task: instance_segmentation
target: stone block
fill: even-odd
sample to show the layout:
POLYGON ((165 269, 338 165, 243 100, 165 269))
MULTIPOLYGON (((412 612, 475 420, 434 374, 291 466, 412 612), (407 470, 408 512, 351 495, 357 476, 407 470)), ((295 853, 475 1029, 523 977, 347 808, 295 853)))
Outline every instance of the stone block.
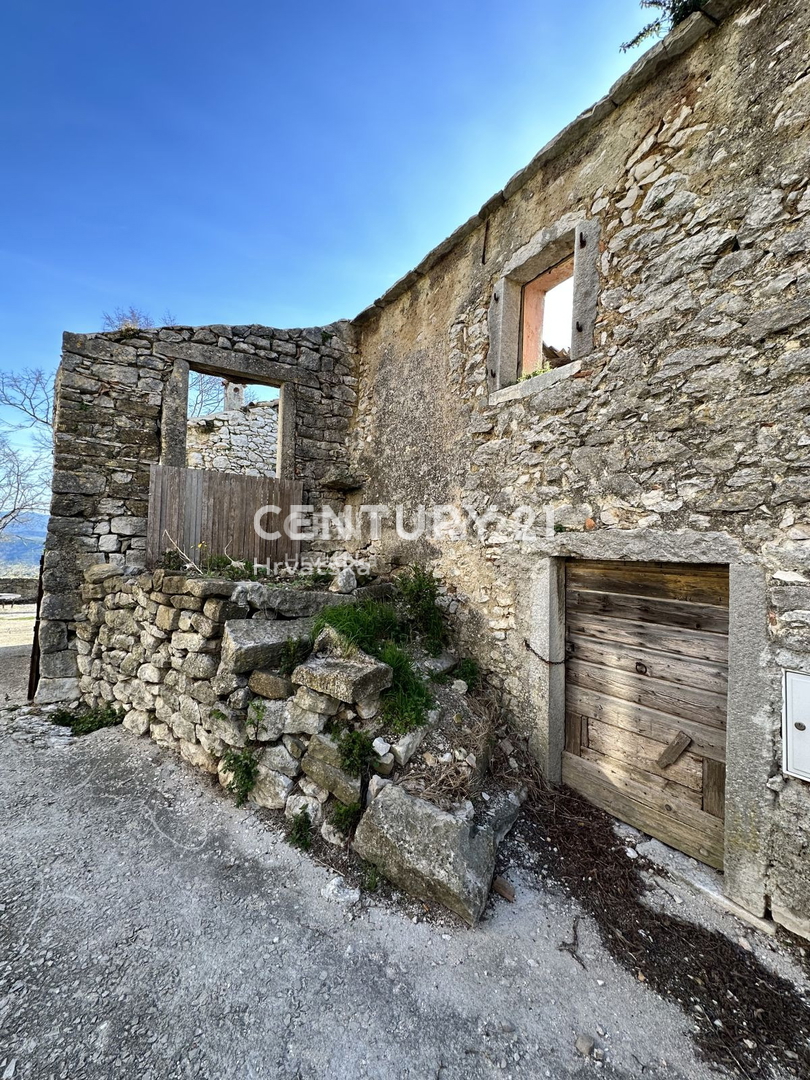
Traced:
POLYGON ((321 732, 325 727, 328 719, 327 715, 302 708, 293 702, 284 703, 285 710, 284 717, 284 732, 291 735, 302 734, 313 734, 321 732))
POLYGON ((203 727, 222 741, 233 747, 244 747, 246 740, 246 731, 244 723, 229 714, 222 708, 217 707, 210 710, 207 716, 201 716, 201 722, 203 727))
POLYGON ((296 692, 292 704, 303 710, 319 713, 328 716, 333 716, 339 709, 340 703, 336 698, 320 693, 305 686, 300 686, 296 692))
POLYGON ((221 757, 226 748, 226 744, 219 738, 215 735, 209 732, 199 723, 195 729, 195 733, 197 740, 206 752, 217 758, 221 757))
POLYGON ((260 764, 273 771, 278 772, 290 777, 296 777, 301 770, 300 761, 290 753, 282 743, 267 747, 260 755, 260 764))
POLYGON ((121 567, 104 562, 104 563, 95 564, 85 569, 84 574, 85 581, 90 585, 99 584, 114 578, 119 578, 123 576, 123 571, 121 567))
POLYGON ((204 600, 213 597, 230 598, 238 583, 226 580, 217 580, 194 578, 187 578, 186 583, 186 590, 190 595, 204 600))
POLYGON ((248 708, 247 717, 247 724, 252 737, 261 742, 274 742, 282 737, 287 716, 287 705, 285 701, 260 699, 252 701, 248 708))
POLYGON ((123 727, 136 735, 141 736, 145 735, 149 732, 152 716, 147 712, 142 710, 132 709, 127 712, 123 720, 123 727))
POLYGON ((313 621, 309 619, 294 619, 282 621, 250 620, 231 620, 225 624, 222 642, 222 671, 240 673, 271 667, 281 661, 287 641, 309 637, 313 621))
POLYGON ((174 631, 178 629, 180 617, 180 611, 171 606, 163 605, 159 605, 155 617, 155 625, 163 631, 168 632, 174 631))
POLYGON ((293 682, 346 703, 350 703, 371 697, 390 687, 392 680, 392 669, 387 665, 368 658, 363 660, 315 656, 299 665, 292 674, 293 682))
POLYGON ((284 700, 293 695, 295 689, 291 681, 270 671, 256 670, 251 675, 248 682, 249 689, 254 693, 264 698, 274 700, 284 700))
POLYGON ((78 676, 79 672, 76 652, 65 649, 61 651, 45 653, 40 657, 40 673, 42 677, 49 679, 68 679, 78 676))
POLYGON ((211 679, 216 675, 219 665, 219 659, 215 655, 204 653, 189 653, 182 661, 180 665, 180 671, 192 678, 205 680, 211 679))
POLYGON ((78 678, 49 678, 41 677, 37 689, 35 699, 38 704, 48 704, 63 703, 79 699, 79 689, 78 678))
POLYGON ((295 794, 288 797, 285 807, 285 817, 291 820, 301 813, 306 812, 313 827, 318 827, 322 820, 323 814, 321 804, 316 798, 302 794, 295 794))
MULTIPOLYGON (((486 905, 494 873, 496 852, 501 830, 489 825, 475 826, 465 812, 455 814, 442 810, 430 803, 410 795, 393 783, 384 787, 371 802, 358 827, 352 846, 359 856, 379 868, 385 877, 398 887, 418 898, 443 904, 471 925, 478 923, 486 905)), ((519 801, 512 802, 511 826, 519 811, 519 801)))

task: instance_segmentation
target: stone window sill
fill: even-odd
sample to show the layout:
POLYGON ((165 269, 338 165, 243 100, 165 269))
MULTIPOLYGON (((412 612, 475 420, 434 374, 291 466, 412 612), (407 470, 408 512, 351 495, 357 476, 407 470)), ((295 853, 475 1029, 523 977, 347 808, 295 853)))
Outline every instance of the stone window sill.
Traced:
POLYGON ((488 403, 491 406, 522 399, 543 391, 560 382, 573 376, 581 370, 583 362, 578 360, 547 372, 536 375, 531 378, 500 389, 494 392, 489 396, 488 403))

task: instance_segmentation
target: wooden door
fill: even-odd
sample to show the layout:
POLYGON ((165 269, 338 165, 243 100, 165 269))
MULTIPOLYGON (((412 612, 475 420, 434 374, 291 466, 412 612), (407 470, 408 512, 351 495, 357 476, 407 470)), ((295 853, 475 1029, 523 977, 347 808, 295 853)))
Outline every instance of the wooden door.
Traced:
POLYGON ((673 564, 570 561, 566 570, 566 744, 563 759, 563 781, 612 815, 714 867, 722 868, 723 859, 728 637, 728 567, 673 564))

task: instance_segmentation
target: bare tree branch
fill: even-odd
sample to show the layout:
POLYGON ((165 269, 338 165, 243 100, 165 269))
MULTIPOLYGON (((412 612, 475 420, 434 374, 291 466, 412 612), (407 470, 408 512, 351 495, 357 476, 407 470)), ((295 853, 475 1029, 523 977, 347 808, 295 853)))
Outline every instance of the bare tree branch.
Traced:
POLYGON ((0 406, 6 406, 15 410, 24 418, 15 425, 8 425, 19 429, 39 426, 50 428, 52 423, 53 403, 53 375, 47 375, 40 367, 16 372, 0 372, 0 406))
POLYGON ((27 514, 47 510, 46 494, 48 489, 41 459, 21 452, 8 444, 6 438, 0 437, 0 534, 27 514))
POLYGON ((224 387, 223 380, 214 376, 191 371, 189 378, 188 414, 191 417, 205 416, 222 410, 224 403, 224 387))

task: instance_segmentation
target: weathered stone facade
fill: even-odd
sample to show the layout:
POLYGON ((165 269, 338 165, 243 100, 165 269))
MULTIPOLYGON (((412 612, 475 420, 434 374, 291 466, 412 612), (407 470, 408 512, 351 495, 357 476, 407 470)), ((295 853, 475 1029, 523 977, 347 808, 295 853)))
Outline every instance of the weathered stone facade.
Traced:
POLYGON ((278 433, 278 400, 248 404, 237 409, 226 409, 217 413, 189 419, 187 433, 187 462, 189 467, 207 469, 257 476, 276 476, 278 433))
MULTIPOLYGON (((510 513, 525 505, 538 513, 539 539, 521 544, 500 535, 424 541, 448 587, 462 640, 494 674, 517 725, 531 733, 549 776, 559 775, 562 635, 558 592, 565 557, 729 563, 732 589, 725 882, 730 895, 761 915, 769 906, 779 921, 810 932, 810 789, 802 780, 781 778, 781 681, 784 668, 810 673, 810 536, 807 415, 810 408, 810 249, 808 13, 798 5, 739 3, 717 29, 705 16, 693 16, 588 113, 563 133, 477 215, 358 320, 362 394, 353 430, 355 461, 372 478, 357 498, 364 503, 453 504, 510 513), (598 240, 596 313, 591 354, 577 364, 497 390, 492 328, 507 267, 533 254, 556 225, 598 240), (551 506, 558 531, 545 536, 545 514, 551 506)), ((408 557, 405 544, 389 531, 379 549, 408 557)))
POLYGON ((704 13, 691 16, 442 245, 350 326, 284 334, 259 328, 159 331, 125 343, 106 335, 68 336, 60 383, 53 517, 49 536, 42 644, 45 699, 75 691, 75 635, 86 615, 75 575, 100 558, 138 568, 142 558, 148 465, 179 460, 165 409, 182 387, 183 365, 297 387, 294 423, 281 396, 281 475, 294 464, 310 495, 322 499, 337 474, 366 479, 342 485, 351 505, 452 505, 511 514, 528 507, 541 523, 535 536, 519 540, 492 529, 407 543, 390 528, 363 549, 410 561, 418 549, 443 577, 460 640, 485 665, 515 724, 529 735, 549 778, 558 778, 562 746, 562 576, 567 558, 728 564, 731 589, 725 883, 730 898, 810 936, 810 787, 781 773, 781 688, 784 669, 810 673, 810 491, 807 418, 810 407, 810 144, 809 11, 772 0, 707 0, 704 13), (517 384, 503 363, 517 332, 503 309, 521 272, 570 242, 579 254, 576 362, 517 384), (286 423, 295 433, 294 455, 284 464, 286 423), (238 357, 236 368, 221 367, 222 356, 238 357))

